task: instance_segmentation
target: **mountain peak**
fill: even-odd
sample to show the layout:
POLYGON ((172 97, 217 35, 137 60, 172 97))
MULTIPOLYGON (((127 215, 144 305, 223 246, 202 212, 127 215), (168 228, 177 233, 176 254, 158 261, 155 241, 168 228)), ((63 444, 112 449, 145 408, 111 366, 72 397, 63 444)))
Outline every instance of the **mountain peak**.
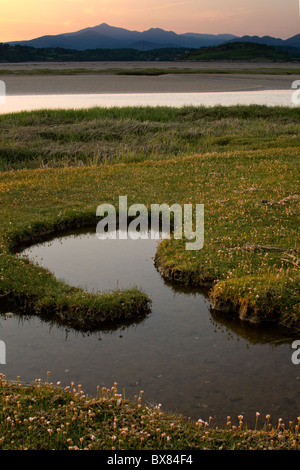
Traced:
POLYGON ((98 25, 70 33, 49 36, 45 36, 26 41, 11 42, 8 44, 13 44, 25 45, 39 48, 60 47, 68 49, 82 50, 91 49, 121 49, 128 48, 145 50, 175 47, 179 48, 198 49, 202 47, 215 46, 231 41, 254 42, 263 43, 269 45, 292 45, 298 47, 299 37, 295 36, 285 41, 281 39, 268 37, 249 36, 239 37, 228 34, 217 35, 209 34, 192 33, 178 34, 173 31, 167 31, 161 28, 153 27, 144 32, 137 31, 133 31, 123 28, 112 26, 105 22, 98 24, 98 25))

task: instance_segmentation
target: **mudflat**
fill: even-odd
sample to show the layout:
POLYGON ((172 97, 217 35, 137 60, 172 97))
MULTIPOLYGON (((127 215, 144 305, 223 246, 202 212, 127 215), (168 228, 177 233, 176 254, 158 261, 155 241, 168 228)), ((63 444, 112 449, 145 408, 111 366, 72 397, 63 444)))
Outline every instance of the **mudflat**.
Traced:
POLYGON ((6 85, 7 95, 58 94, 78 94, 89 93, 93 94, 110 93, 156 93, 223 92, 269 90, 291 90, 292 82, 300 78, 297 72, 300 64, 286 63, 265 63, 231 62, 156 62, 106 62, 36 63, 0 64, 0 79, 4 81, 6 85), (203 71, 216 70, 216 73, 171 73, 156 76, 142 75, 118 75, 112 72, 108 73, 109 69, 135 70, 135 69, 157 68, 165 70, 172 69, 189 69, 203 71), (49 69, 52 73, 39 75, 13 75, 1 74, 1 70, 10 70, 15 71, 28 70, 49 69), (267 74, 265 69, 295 69, 295 74, 267 74), (90 73, 63 75, 59 74, 63 69, 87 69, 90 73), (243 70, 243 73, 223 74, 224 70, 243 70), (246 70, 260 69, 263 73, 247 74, 246 70), (100 74, 99 71, 107 71, 100 74), (54 74, 57 69, 58 74, 54 74))
POLYGON ((26 69, 30 70, 39 68, 42 69, 48 68, 52 70, 70 69, 75 68, 84 68, 98 70, 105 70, 110 68, 135 69, 153 68, 154 67, 168 69, 179 68, 177 69, 188 68, 197 69, 201 70, 208 69, 224 70, 229 69, 237 70, 244 69, 273 68, 286 69, 299 69, 300 63, 286 62, 263 62, 231 61, 102 61, 80 62, 61 62, 35 62, 13 63, 0 63, 0 70, 6 69, 15 70, 26 69))

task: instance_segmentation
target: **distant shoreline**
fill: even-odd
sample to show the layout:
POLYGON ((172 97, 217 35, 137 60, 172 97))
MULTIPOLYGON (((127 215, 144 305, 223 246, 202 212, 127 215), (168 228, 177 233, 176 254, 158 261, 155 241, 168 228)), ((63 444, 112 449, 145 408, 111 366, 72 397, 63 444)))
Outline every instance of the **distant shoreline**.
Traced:
POLYGON ((292 82, 300 78, 300 67, 295 64, 288 64, 261 63, 260 65, 250 62, 246 63, 240 62, 230 64, 230 69, 233 73, 228 73, 229 65, 223 62, 205 62, 201 63, 191 62, 186 63, 154 62, 103 62, 80 64, 76 62, 64 63, 31 63, 23 64, 0 64, 0 79, 5 82, 8 96, 38 94, 75 94, 124 93, 186 93, 277 90, 286 90, 291 89, 292 82), (161 74, 147 73, 147 70, 151 72, 155 70, 161 71, 161 74), (281 70, 288 70, 291 74, 281 73, 281 70), (140 73, 141 69, 146 73, 140 73))
POLYGON ((264 68, 284 68, 299 69, 300 62, 255 61, 227 60, 191 61, 139 61, 132 61, 128 60, 120 61, 112 61, 105 60, 101 61, 58 61, 54 62, 44 61, 12 62, 0 62, 0 72, 4 69, 16 70, 25 68, 32 69, 43 68, 56 69, 85 68, 98 70, 112 68, 120 68, 124 69, 133 68, 162 68, 166 69, 171 68, 190 68, 203 70, 208 69, 241 69, 245 68, 249 69, 264 68))

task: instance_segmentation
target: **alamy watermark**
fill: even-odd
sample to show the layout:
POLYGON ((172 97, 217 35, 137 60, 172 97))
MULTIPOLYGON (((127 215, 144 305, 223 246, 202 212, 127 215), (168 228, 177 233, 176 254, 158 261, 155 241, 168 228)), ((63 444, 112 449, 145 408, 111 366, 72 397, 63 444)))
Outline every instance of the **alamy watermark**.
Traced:
POLYGON ((102 204, 97 208, 96 215, 102 219, 97 223, 96 232, 99 239, 109 239, 117 239, 117 225, 119 229, 119 239, 125 239, 129 238, 134 240, 139 239, 156 238, 157 234, 161 233, 161 239, 170 239, 173 233, 174 239, 186 239, 186 250, 198 250, 202 249, 204 242, 204 204, 196 204, 195 211, 195 223, 193 224, 193 204, 184 204, 183 207, 179 204, 174 204, 170 206, 166 204, 151 204, 150 213, 144 204, 134 204, 127 208, 127 196, 120 196, 118 212, 112 204, 102 204))
POLYGON ((294 351, 291 358, 293 364, 298 365, 300 364, 300 340, 295 340, 292 344, 292 349, 296 349, 295 353, 294 351))
POLYGON ((0 340, 0 364, 6 364, 6 347, 5 342, 0 340))
POLYGON ((4 81, 0 80, 0 104, 6 104, 6 86, 4 81))
POLYGON ((295 80, 292 84, 292 89, 293 89, 297 90, 293 92, 292 95, 292 103, 295 105, 300 105, 300 80, 295 80))

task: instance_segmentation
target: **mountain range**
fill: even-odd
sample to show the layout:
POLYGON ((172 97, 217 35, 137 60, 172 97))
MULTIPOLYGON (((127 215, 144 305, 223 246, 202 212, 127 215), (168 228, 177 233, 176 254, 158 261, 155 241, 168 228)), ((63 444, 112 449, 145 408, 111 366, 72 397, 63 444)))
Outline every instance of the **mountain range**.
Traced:
POLYGON ((261 37, 255 36, 246 36, 240 37, 230 34, 220 34, 216 35, 210 34, 188 33, 178 34, 172 31, 168 31, 158 28, 152 28, 146 31, 141 32, 137 31, 131 31, 123 28, 111 26, 105 23, 96 26, 87 28, 74 32, 55 35, 49 35, 43 36, 30 40, 9 42, 10 45, 24 45, 39 48, 58 47, 68 49, 82 50, 103 48, 106 49, 113 49, 130 48, 140 50, 146 50, 175 47, 197 48, 211 46, 217 46, 221 44, 233 41, 253 42, 270 45, 291 46, 300 48, 300 34, 286 40, 275 38, 268 36, 261 37))
POLYGON ((272 46, 295 47, 300 48, 300 34, 298 34, 286 40, 269 36, 265 36, 261 37, 257 36, 250 36, 246 35, 239 38, 234 38, 233 41, 243 42, 247 42, 261 44, 272 46))

